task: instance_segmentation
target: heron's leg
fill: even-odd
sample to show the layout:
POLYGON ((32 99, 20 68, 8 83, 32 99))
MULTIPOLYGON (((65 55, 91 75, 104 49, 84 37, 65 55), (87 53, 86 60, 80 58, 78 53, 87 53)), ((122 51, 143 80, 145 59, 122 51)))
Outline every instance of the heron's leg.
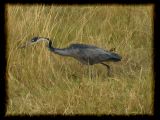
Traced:
POLYGON ((91 71, 89 62, 89 58, 87 59, 88 63, 87 62, 88 70, 88 77, 90 80, 91 76, 91 71))
POLYGON ((101 64, 107 67, 108 71, 108 75, 111 76, 111 70, 109 65, 102 63, 101 64))
POLYGON ((88 66, 88 78, 91 79, 91 69, 89 63, 88 66))

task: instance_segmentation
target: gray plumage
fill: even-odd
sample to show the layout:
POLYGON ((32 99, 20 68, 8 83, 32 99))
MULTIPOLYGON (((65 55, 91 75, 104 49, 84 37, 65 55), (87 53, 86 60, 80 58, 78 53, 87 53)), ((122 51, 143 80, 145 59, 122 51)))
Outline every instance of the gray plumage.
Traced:
POLYGON ((81 62, 81 63, 86 64, 92 65, 94 64, 101 63, 107 61, 116 61, 114 62, 121 60, 121 58, 118 54, 104 50, 95 46, 82 44, 72 44, 67 48, 65 50, 69 55, 69 56, 73 57, 81 62))
POLYGON ((100 63, 108 68, 110 75, 110 67, 106 64, 102 63, 105 62, 110 61, 117 62, 121 60, 122 58, 121 56, 116 53, 112 52, 113 51, 108 51, 101 48, 95 47, 97 46, 82 44, 71 44, 69 47, 60 49, 61 48, 56 48, 52 46, 52 41, 50 39, 41 37, 35 37, 33 38, 24 45, 20 47, 23 48, 34 43, 36 43, 42 41, 47 41, 48 43, 48 47, 50 51, 63 56, 67 56, 72 57, 76 59, 82 63, 82 64, 91 65, 97 64, 100 63))

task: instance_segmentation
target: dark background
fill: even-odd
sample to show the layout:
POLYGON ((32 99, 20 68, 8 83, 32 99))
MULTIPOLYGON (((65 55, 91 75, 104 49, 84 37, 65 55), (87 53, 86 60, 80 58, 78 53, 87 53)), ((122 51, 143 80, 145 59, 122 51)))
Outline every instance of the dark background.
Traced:
POLYGON ((114 0, 98 1, 100 0, 94 1, 89 0, 83 1, 60 1, 54 0, 54 2, 50 0, 35 0, 37 1, 29 0, 22 0, 24 1, 16 0, 7 0, 0 3, 0 26, 1 24, 0 31, 0 71, 0 114, 1 120, 4 119, 33 119, 31 118, 38 119, 48 119, 52 118, 54 119, 59 118, 57 119, 66 118, 77 118, 75 119, 81 118, 83 119, 84 117, 90 119, 96 118, 119 119, 160 119, 160 79, 159 81, 160 75, 160 71, 157 69, 160 68, 160 59, 159 61, 160 55, 159 43, 160 19, 160 0, 114 0), (37 115, 33 116, 23 115, 9 116, 5 116, 8 97, 7 94, 7 88, 6 69, 6 63, 7 65, 6 58, 6 42, 7 38, 6 27, 5 8, 5 4, 9 4, 7 3, 14 4, 19 4, 17 3, 25 4, 32 4, 36 3, 45 4, 98 4, 126 4, 137 4, 135 5, 142 4, 146 5, 149 4, 154 4, 154 17, 153 15, 154 21, 154 35, 154 40, 153 45, 154 51, 154 67, 153 65, 154 71, 154 98, 154 112, 153 116, 149 115, 136 115, 122 116, 108 115, 110 116, 104 115, 100 116, 86 115, 65 116, 57 115, 37 115))

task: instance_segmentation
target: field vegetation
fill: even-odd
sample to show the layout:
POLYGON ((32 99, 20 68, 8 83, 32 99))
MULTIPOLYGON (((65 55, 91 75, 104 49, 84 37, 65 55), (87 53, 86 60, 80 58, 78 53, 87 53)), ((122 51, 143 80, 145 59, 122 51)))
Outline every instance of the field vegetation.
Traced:
POLYGON ((65 115, 72 114, 114 114, 119 115, 142 114, 153 114, 153 63, 153 50, 152 46, 153 38, 153 6, 149 5, 42 5, 38 4, 30 5, 22 5, 20 4, 14 5, 6 4, 7 42, 7 70, 8 96, 7 115, 30 114, 28 115, 41 114, 61 114, 65 115), (46 43, 42 42, 28 47, 24 49, 19 49, 18 47, 35 36, 48 37, 53 41, 53 45, 58 48, 66 47, 73 43, 82 43, 94 45, 107 50, 112 48, 116 48, 116 52, 122 56, 122 61, 115 63, 108 63, 112 68, 112 74, 109 78, 107 74, 107 69, 103 66, 99 64, 92 66, 83 65, 73 58, 60 56, 49 51, 46 47, 46 43))

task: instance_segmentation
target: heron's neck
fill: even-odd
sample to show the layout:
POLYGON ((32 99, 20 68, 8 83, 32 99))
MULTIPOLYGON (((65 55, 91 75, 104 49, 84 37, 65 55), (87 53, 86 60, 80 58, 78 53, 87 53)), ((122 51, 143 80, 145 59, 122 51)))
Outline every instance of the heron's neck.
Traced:
POLYGON ((63 49, 57 48, 52 47, 52 41, 49 41, 48 47, 50 51, 55 52, 53 53, 58 54, 64 56, 70 56, 68 49, 64 48, 63 49))

